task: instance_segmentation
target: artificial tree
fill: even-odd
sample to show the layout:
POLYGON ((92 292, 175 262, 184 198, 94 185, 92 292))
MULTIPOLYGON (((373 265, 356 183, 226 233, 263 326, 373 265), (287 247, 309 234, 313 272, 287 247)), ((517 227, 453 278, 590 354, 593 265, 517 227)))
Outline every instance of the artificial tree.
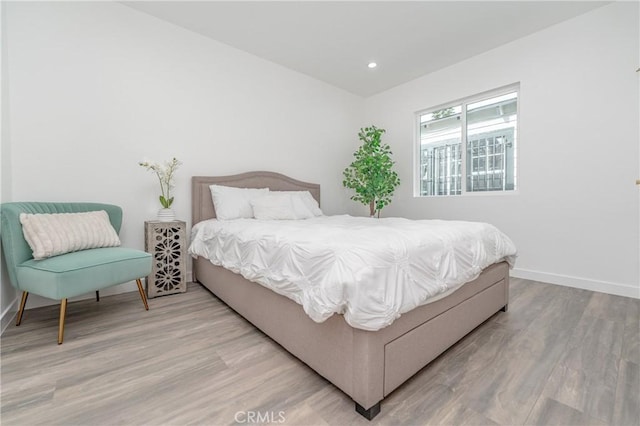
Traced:
POLYGON ((394 163, 391 158, 392 153, 388 144, 383 144, 381 139, 386 130, 372 126, 360 129, 358 136, 363 143, 354 154, 355 159, 343 172, 344 179, 343 183, 344 187, 352 189, 357 193, 350 198, 370 206, 370 217, 380 216, 380 211, 390 203, 395 189, 401 182, 393 168, 394 163))

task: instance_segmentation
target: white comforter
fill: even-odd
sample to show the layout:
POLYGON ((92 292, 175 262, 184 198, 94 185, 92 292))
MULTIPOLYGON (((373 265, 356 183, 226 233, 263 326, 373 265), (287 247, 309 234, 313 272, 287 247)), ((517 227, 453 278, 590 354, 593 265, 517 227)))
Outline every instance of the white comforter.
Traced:
POLYGON ((512 265, 517 251, 511 240, 492 225, 484 223, 434 220, 410 220, 399 218, 375 219, 345 216, 324 216, 306 220, 264 221, 253 219, 240 219, 227 221, 207 220, 196 224, 192 229, 189 253, 193 256, 201 256, 289 298, 302 305, 306 313, 316 322, 322 322, 335 313, 342 313, 350 326, 366 330, 376 330, 386 327, 402 314, 420 305, 434 301, 452 292, 463 284, 476 278, 485 267, 504 259, 512 265))

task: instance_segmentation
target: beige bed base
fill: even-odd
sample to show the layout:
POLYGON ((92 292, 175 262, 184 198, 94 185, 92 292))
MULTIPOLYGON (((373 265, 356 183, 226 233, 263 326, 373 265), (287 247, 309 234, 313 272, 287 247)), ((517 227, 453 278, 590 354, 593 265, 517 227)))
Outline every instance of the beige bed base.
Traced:
MULTIPOLYGON (((353 399, 360 414, 370 419, 379 413, 381 400, 444 351, 498 311, 507 309, 509 284, 508 265, 504 262, 488 266, 476 280, 468 283, 447 297, 405 313, 388 327, 374 332, 353 328, 345 322, 342 315, 335 315, 322 323, 316 323, 305 314, 301 306, 289 299, 226 269, 214 265, 205 258, 196 258, 193 264, 193 280, 200 283, 242 316, 353 399)), ((238 187, 267 187, 273 190, 309 190, 319 202, 320 196, 320 185, 301 182, 273 172, 251 172, 238 175, 219 177, 192 177, 192 224, 215 216, 209 185, 214 184, 238 187)))

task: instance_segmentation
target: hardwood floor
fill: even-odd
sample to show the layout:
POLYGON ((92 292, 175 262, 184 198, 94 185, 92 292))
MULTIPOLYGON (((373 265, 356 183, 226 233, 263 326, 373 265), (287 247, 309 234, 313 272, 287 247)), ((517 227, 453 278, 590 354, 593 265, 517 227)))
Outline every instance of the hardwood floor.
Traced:
POLYGON ((137 292, 72 303, 68 305, 64 345, 56 345, 58 306, 26 310, 21 327, 9 326, 1 339, 1 398, 0 421, 4 425, 202 425, 267 423, 299 425, 445 425, 476 424, 639 425, 640 421, 640 300, 631 299, 512 278, 509 312, 496 314, 386 398, 380 415, 370 422, 356 414, 351 399, 285 351, 197 284, 189 284, 188 292, 149 300, 150 311, 144 311, 137 292))

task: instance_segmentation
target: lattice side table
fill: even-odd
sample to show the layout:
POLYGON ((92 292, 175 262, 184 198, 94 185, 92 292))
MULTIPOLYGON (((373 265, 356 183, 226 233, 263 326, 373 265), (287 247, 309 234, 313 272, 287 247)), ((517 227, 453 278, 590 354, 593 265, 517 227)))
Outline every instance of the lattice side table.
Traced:
POLYGON ((145 221, 145 251, 153 255, 153 265, 151 274, 145 279, 148 298, 178 293, 187 292, 186 269, 186 223, 182 221, 161 222, 157 221, 145 221))

